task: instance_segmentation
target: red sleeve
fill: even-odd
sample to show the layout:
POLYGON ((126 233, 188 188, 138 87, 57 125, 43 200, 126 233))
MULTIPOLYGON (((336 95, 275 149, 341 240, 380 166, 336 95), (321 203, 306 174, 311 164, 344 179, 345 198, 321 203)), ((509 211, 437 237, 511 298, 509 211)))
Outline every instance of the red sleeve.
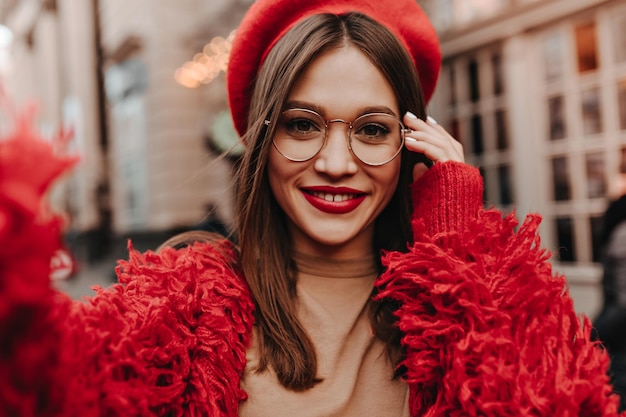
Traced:
POLYGON ((245 367, 245 353, 249 342, 253 320, 253 305, 246 283, 232 264, 235 254, 230 244, 219 247, 213 244, 195 244, 180 250, 166 249, 160 254, 132 252, 129 261, 120 262, 118 269, 121 284, 107 289, 99 289, 96 296, 84 303, 77 303, 67 323, 66 347, 72 354, 69 392, 82 394, 80 399, 71 398, 70 408, 75 415, 129 415, 133 416, 184 415, 193 409, 197 415, 237 416, 238 403, 246 397, 238 385, 245 367))
POLYGON ((246 284, 234 262, 237 256, 231 244, 198 244, 181 250, 165 249, 161 254, 131 252, 130 260, 118 265, 119 283, 108 289, 98 289, 96 295, 82 302, 74 302, 53 289, 50 284, 51 260, 60 243, 61 221, 50 212, 44 197, 50 185, 75 159, 59 156, 57 147, 62 143, 41 139, 26 121, 20 121, 14 135, 0 140, 0 415, 23 417, 203 415, 236 417, 239 401, 246 396, 239 386, 239 378, 245 368, 245 352, 249 341, 253 319, 253 304, 246 284))
POLYGON ((475 218, 482 205, 483 194, 482 179, 478 169, 465 163, 450 161, 436 164, 431 168, 417 181, 411 185, 411 192, 413 203, 413 226, 415 237, 425 233, 431 236, 441 233, 463 230, 469 221, 475 218))
POLYGON ((504 216, 498 210, 482 210, 482 182, 478 170, 467 165, 447 162, 433 167, 412 186, 415 242, 408 253, 388 253, 383 262, 388 267, 377 283, 381 290, 378 296, 394 299, 402 305, 397 312, 407 355, 403 363, 411 390, 410 405, 412 415, 435 415, 500 416, 509 415, 603 417, 618 416, 619 397, 613 393, 607 374, 609 359, 606 351, 590 338, 591 326, 588 319, 577 315, 564 277, 553 272, 549 253, 541 248, 538 231, 540 216, 529 216, 520 227, 514 215, 504 216))
MULTIPOLYGON (((232 265, 235 254, 227 244, 219 250, 207 244, 197 244, 181 250, 166 249, 160 254, 131 252, 130 261, 120 261, 118 268, 120 283, 106 289, 96 288, 95 296, 75 302, 52 290, 42 291, 29 307, 14 304, 14 311, 9 311, 0 324, 4 331, 2 340, 12 347, 0 361, 0 385, 0 404, 14 416, 97 416, 120 415, 131 416, 184 415, 191 410, 200 415, 237 417, 238 403, 247 397, 238 385, 245 368, 245 353, 249 343, 253 321, 253 304, 245 281, 232 265)), ((12 285, 12 281, 5 279, 4 284, 12 285)))
POLYGON ((541 248, 538 232, 539 216, 530 216, 520 227, 513 214, 503 218, 497 210, 479 211, 475 218, 467 221, 463 230, 440 234, 435 237, 422 233, 407 253, 389 252, 382 261, 388 267, 376 283, 381 289, 378 297, 393 299, 400 305, 397 313, 406 355, 403 365, 411 391, 410 400, 411 415, 456 416, 491 416, 600 417, 617 416, 619 398, 613 394, 607 373, 609 359, 605 350, 590 340, 591 323, 576 314, 564 277, 553 272, 549 259, 551 255, 541 248))

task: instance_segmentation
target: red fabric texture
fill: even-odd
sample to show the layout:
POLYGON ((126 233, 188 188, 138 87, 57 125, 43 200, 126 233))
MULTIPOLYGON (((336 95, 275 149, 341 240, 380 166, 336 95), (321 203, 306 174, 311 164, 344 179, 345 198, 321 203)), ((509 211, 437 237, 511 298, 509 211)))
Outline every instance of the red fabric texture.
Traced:
POLYGON ((461 231, 436 236, 421 234, 408 254, 388 253, 382 261, 389 268, 376 283, 382 289, 378 297, 396 299, 402 305, 398 311, 406 355, 403 365, 408 369, 407 379, 411 387, 410 408, 413 416, 616 416, 619 400, 612 392, 607 373, 609 358, 599 345, 590 341, 590 324, 588 319, 581 320, 576 314, 563 277, 552 272, 548 253, 541 249, 537 229, 541 218, 530 215, 517 232, 514 214, 503 219, 500 212, 483 211, 461 231))
POLYGON ((590 342, 591 326, 587 318, 577 316, 563 276, 553 273, 548 252, 541 248, 538 231, 540 217, 532 214, 520 227, 514 214, 504 217, 497 210, 482 210, 482 181, 478 169, 455 161, 434 166, 412 185, 414 243, 408 254, 387 253, 382 260, 387 269, 375 284, 381 289, 377 297, 398 300, 402 306, 397 312, 407 354, 403 365, 408 371, 407 378, 411 388, 410 410, 414 416, 616 416, 619 399, 612 394, 608 376, 608 355, 596 342, 590 342))
POLYGON ((440 233, 461 232, 470 220, 476 218, 479 209, 482 205, 483 191, 481 174, 478 169, 459 162, 450 161, 445 163, 439 163, 430 168, 419 180, 411 184, 411 193, 414 210, 412 218, 420 220, 413 223, 414 236, 419 236, 425 234, 434 236, 440 233))
POLYGON ((117 268, 120 284, 107 289, 96 288, 97 295, 84 303, 75 303, 73 312, 66 322, 65 346, 71 354, 67 363, 69 382, 68 390, 78 395, 67 404, 64 416, 237 416, 238 403, 247 397, 239 387, 239 379, 245 367, 245 356, 253 322, 253 305, 247 286, 232 261, 237 257, 232 245, 223 242, 210 245, 198 244, 181 250, 167 249, 158 254, 150 252, 143 255, 131 250, 130 261, 120 261, 117 268))
POLYGON ((0 139, 0 415, 21 416, 53 416, 57 410, 54 406, 62 403, 65 394, 62 387, 55 386, 53 382, 57 377, 60 352, 59 339, 63 330, 56 321, 57 307, 57 297, 50 286, 50 262, 54 251, 61 247, 61 220, 53 215, 46 205, 45 194, 52 181, 75 163, 77 158, 63 156, 60 152, 69 136, 61 132, 49 140, 44 139, 32 127, 35 109, 16 116, 16 122, 9 133, 0 139))
POLYGON ((236 416, 238 404, 246 395, 238 386, 245 364, 245 352, 251 334, 253 305, 246 285, 233 261, 237 256, 234 248, 226 242, 212 246, 194 246, 181 251, 165 250, 160 254, 131 252, 130 259, 119 263, 118 272, 120 283, 108 289, 96 289, 96 295, 85 302, 73 302, 50 287, 50 260, 60 245, 61 220, 50 212, 46 204, 45 193, 53 180, 77 160, 60 153, 66 135, 60 135, 49 142, 32 129, 31 114, 19 119, 15 132, 0 141, 0 342, 0 416, 236 416))
POLYGON ((254 84, 257 74, 269 50, 295 23, 308 16, 322 13, 341 14, 353 11, 358 11, 373 18, 393 32, 405 46, 415 63, 426 103, 433 94, 438 77, 441 63, 441 54, 437 35, 427 16, 414 0, 396 0, 392 1, 370 0, 258 0, 253 3, 238 28, 231 50, 227 75, 228 96, 235 127, 241 136, 246 131, 249 107, 254 84))
MULTIPOLYGON (((23 125, 12 139, 0 142, 0 211, 3 217, 0 251, 0 416, 236 416, 239 402, 247 398, 239 384, 252 331, 254 304, 237 264, 237 251, 228 243, 197 244, 184 249, 142 254, 131 250, 129 261, 120 261, 117 270, 120 282, 108 289, 97 289, 94 297, 76 303, 49 288, 49 258, 58 244, 59 224, 43 205, 43 193, 53 178, 74 162, 55 153, 53 144, 44 142, 23 125)), ((563 277, 552 272, 548 253, 541 249, 537 229, 540 218, 531 215, 520 228, 513 215, 504 218, 495 210, 480 210, 480 197, 469 195, 481 189, 475 169, 462 164, 446 163, 436 165, 413 186, 416 213, 424 216, 413 221, 416 238, 408 253, 387 252, 382 260, 389 269, 378 279, 379 296, 400 301, 399 317, 406 354, 405 365, 410 389, 410 407, 412 416, 617 416, 617 397, 612 394, 607 375, 608 356, 589 338, 590 324, 576 315, 563 277)))

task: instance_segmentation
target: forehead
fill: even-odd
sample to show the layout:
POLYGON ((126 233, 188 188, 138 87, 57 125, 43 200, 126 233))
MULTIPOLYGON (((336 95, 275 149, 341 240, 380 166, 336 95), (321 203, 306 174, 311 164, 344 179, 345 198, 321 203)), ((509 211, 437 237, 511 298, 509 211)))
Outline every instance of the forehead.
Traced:
POLYGON ((287 106, 291 102, 308 103, 325 117, 350 119, 362 114, 365 109, 387 107, 397 116, 399 111, 396 96, 390 84, 381 72, 359 48, 349 44, 337 48, 333 48, 323 52, 315 58, 297 79, 288 95, 287 106))

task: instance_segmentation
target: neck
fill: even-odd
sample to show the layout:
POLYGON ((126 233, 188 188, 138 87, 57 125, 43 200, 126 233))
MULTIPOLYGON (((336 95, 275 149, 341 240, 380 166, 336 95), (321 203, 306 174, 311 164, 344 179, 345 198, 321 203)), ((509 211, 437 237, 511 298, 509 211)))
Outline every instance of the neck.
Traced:
POLYGON ((374 225, 370 224, 358 231, 354 232, 354 235, 350 236, 350 232, 344 231, 341 233, 346 237, 339 242, 333 242, 332 236, 328 236, 328 242, 318 240, 311 237, 293 224, 289 222, 290 233, 292 237, 291 243, 294 252, 331 259, 352 259, 365 257, 375 255, 374 246, 374 225))

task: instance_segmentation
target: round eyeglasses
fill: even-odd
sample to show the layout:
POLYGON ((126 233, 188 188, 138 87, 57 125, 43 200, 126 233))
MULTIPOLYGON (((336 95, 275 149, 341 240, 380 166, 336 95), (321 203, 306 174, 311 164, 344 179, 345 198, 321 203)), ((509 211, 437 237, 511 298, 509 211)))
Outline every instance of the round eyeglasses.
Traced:
MULTIPOLYGON (((309 160, 318 154, 325 144, 330 123, 340 123, 348 125, 348 148, 354 156, 367 165, 374 166, 384 165, 394 159, 400 152, 404 143, 406 132, 410 131, 396 118, 392 115, 384 113, 371 113, 365 114, 350 122, 339 119, 325 120, 317 112, 307 109, 299 109, 295 108, 286 110, 281 114, 273 140, 273 144, 280 154, 293 162, 303 162, 309 160)), ((267 119, 265 125, 271 124, 267 119)))

